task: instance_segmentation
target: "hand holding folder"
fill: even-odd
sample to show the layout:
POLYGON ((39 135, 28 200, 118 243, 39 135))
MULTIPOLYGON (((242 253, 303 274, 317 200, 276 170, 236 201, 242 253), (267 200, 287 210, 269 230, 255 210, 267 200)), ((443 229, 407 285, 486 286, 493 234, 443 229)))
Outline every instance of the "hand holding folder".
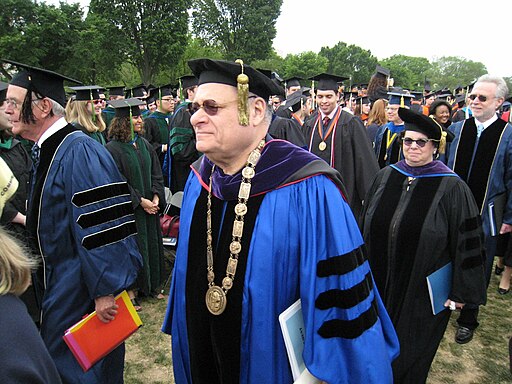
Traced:
POLYGON ((84 371, 88 370, 98 361, 107 355, 118 346, 122 343, 142 325, 142 321, 133 306, 126 291, 124 291, 115 298, 118 313, 112 321, 105 323, 100 320, 95 311, 68 329, 63 337, 66 343, 84 371))

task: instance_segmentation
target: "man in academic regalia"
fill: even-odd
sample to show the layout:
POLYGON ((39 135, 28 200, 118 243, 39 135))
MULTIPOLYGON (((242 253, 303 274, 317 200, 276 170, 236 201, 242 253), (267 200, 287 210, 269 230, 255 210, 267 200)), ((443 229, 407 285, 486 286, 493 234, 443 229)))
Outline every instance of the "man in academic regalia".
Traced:
POLYGON ((169 134, 169 126, 173 110, 174 112, 174 98, 171 85, 165 86, 153 89, 150 93, 150 97, 154 98, 156 103, 157 109, 144 119, 144 138, 146 138, 152 146, 158 156, 160 163, 160 167, 162 167, 167 150, 169 134))
POLYGON ((368 137, 364 126, 360 119, 343 110, 337 104, 339 95, 337 82, 346 78, 327 74, 320 74, 310 79, 317 81, 316 92, 316 97, 318 108, 304 123, 304 131, 309 150, 324 160, 339 172, 345 184, 348 202, 357 218, 362 208, 362 203, 374 177, 379 168, 373 152, 372 145, 368 137))
POLYGON ((304 362, 309 374, 329 383, 392 383, 391 363, 397 353, 396 336, 374 285, 369 266, 361 249, 362 241, 355 219, 342 194, 343 188, 337 172, 316 156, 285 141, 272 139, 266 134, 272 117, 267 104, 268 97, 276 92, 273 83, 261 73, 245 64, 199 58, 188 63, 199 81, 191 122, 196 132, 197 149, 205 155, 193 164, 193 170, 187 182, 180 219, 180 237, 167 312, 163 328, 164 332, 172 334, 172 349, 175 380, 179 383, 293 383, 278 316, 300 298, 304 323, 304 362))
POLYGON ((103 146, 66 122, 64 116, 65 95, 63 85, 64 80, 76 82, 54 72, 4 60, 22 69, 11 81, 7 93, 7 112, 13 125, 13 132, 36 142, 31 153, 34 161, 27 213, 27 227, 34 252, 41 256, 41 280, 33 282, 44 287, 42 302, 41 335, 65 383, 118 383, 123 381, 124 355, 124 344, 119 346, 87 372, 84 372, 63 340, 64 332, 95 309, 99 319, 104 322, 112 321, 117 313, 114 295, 129 287, 135 280, 142 262, 135 238, 136 231, 128 188, 111 156, 103 146))
MULTIPOLYGON (((448 130, 456 136, 450 147, 447 165, 457 173, 468 185, 473 193, 482 217, 485 239, 487 284, 489 284, 496 248, 497 235, 512 232, 512 125, 498 118, 496 112, 505 100, 508 94, 508 88, 503 78, 484 75, 478 79, 469 96, 471 109, 473 116, 465 120, 452 124, 448 130)), ((459 325, 455 339, 457 343, 462 344, 469 342, 473 336, 474 330, 479 324, 477 320, 478 308, 465 306, 462 311, 457 321, 459 325)))
POLYGON ((190 122, 191 115, 189 108, 194 99, 195 92, 197 88, 197 79, 191 75, 185 75, 179 78, 181 95, 179 96, 185 98, 183 102, 177 106, 174 113, 170 124, 169 145, 166 158, 166 164, 164 167, 164 181, 173 193, 184 190, 186 181, 190 172, 190 166, 194 161, 198 159, 200 154, 197 152, 195 144, 196 140, 194 132, 190 122))

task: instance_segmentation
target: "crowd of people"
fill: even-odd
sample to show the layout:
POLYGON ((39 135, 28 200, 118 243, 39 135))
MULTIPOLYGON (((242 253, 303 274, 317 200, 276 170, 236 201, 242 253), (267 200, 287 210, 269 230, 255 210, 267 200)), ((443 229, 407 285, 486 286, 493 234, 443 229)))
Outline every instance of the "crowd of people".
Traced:
POLYGON ((303 380, 331 383, 424 383, 452 312, 459 311, 456 343, 470 343, 478 324, 479 306, 484 305, 496 254, 501 256, 493 271, 501 277, 499 294, 509 294, 512 263, 512 128, 509 122, 508 88, 502 78, 484 75, 465 88, 415 91, 392 86, 391 71, 378 65, 368 84, 344 86, 345 77, 324 73, 305 79, 290 77, 283 83, 276 74, 237 62, 197 58, 188 62, 192 74, 179 78, 179 86, 134 87, 87 85, 45 69, 4 59, 5 69, 13 75, 9 83, 0 83, 0 147, 2 194, 1 198, 0 299, 3 334, 19 346, 0 370, 1 382, 82 383, 119 383, 123 381, 124 343, 84 373, 62 338, 65 331, 93 309, 105 324, 118 315, 114 296, 126 289, 136 310, 144 311, 144 298, 169 299, 162 330, 171 335, 174 375, 177 383, 287 383, 294 382, 278 316, 299 300, 303 322, 303 380), (184 191, 175 265, 166 266, 160 220, 170 194, 184 191), (436 288, 429 286, 431 276, 449 267, 441 309, 433 310, 436 288), (26 344, 15 342, 18 326, 27 331, 26 344), (162 294, 168 268, 173 268, 170 290, 162 294))

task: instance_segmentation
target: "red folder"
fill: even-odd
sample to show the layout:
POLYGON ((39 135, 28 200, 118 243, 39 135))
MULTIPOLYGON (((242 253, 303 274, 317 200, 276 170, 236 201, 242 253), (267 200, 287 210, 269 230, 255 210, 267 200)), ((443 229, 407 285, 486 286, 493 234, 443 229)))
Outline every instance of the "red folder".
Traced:
POLYGON ((95 311, 74 325, 66 331, 63 338, 66 343, 82 368, 84 372, 88 370, 98 361, 104 357, 122 343, 142 325, 142 321, 133 306, 126 291, 122 291, 115 299, 118 309, 118 313, 113 320, 108 323, 104 323, 99 320, 95 311))

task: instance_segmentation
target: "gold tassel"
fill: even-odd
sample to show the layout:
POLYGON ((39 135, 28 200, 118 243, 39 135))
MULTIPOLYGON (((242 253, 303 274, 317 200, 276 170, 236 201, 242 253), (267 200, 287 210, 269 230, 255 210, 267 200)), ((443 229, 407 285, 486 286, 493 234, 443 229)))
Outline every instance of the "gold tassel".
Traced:
POLYGON ((439 154, 444 154, 446 149, 446 139, 447 133, 443 130, 441 134, 441 137, 438 150, 439 154))
POLYGON ((243 62, 241 59, 237 59, 235 62, 241 65, 241 73, 237 77, 238 102, 238 106, 239 124, 246 127, 249 123, 249 108, 248 103, 249 83, 249 79, 247 75, 243 73, 244 68, 243 66, 243 62))
POLYGON ((404 96, 401 96, 400 105, 401 108, 404 108, 405 107, 405 103, 404 96))
POLYGON ((91 105, 92 119, 94 124, 96 124, 96 123, 95 104, 94 103, 92 92, 92 90, 90 90, 90 97, 91 105))

